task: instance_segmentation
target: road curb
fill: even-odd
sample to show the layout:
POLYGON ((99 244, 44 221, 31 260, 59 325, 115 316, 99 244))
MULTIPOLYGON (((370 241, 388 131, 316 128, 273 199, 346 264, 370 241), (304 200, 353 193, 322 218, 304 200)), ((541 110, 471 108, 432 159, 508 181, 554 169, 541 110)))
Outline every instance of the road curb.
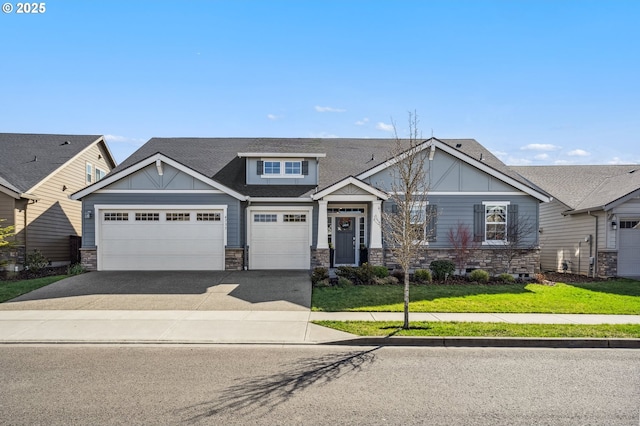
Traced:
POLYGON ((511 347, 534 348, 601 348, 640 349, 640 339, 595 339, 573 338, 522 338, 498 337, 494 338, 480 337, 415 337, 393 336, 391 337, 363 337, 333 342, 327 342, 322 344, 333 345, 370 346, 413 346, 436 347, 511 347))

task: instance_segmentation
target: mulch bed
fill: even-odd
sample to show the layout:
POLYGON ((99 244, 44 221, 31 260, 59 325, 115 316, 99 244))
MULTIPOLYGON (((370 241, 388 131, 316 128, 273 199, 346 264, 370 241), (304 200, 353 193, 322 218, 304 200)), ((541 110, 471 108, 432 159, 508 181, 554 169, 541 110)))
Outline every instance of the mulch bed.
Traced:
POLYGON ((0 272, 0 280, 13 281, 40 278, 49 276, 62 275, 67 274, 68 268, 67 266, 63 266, 59 267, 50 267, 44 268, 38 271, 27 270, 23 270, 15 274, 11 274, 10 276, 3 276, 4 272, 0 272))

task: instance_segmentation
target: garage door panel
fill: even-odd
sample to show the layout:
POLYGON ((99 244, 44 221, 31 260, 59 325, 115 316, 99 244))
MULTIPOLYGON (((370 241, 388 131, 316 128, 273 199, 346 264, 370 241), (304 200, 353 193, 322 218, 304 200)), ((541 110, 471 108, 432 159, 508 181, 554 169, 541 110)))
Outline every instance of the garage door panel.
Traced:
POLYGON ((640 276, 640 229, 633 229, 632 226, 639 222, 636 220, 633 221, 623 221, 627 222, 628 228, 623 228, 619 230, 619 235, 620 239, 619 243, 618 260, 618 275, 625 276, 640 276))
POLYGON ((251 216, 251 235, 249 243, 249 268, 254 269, 310 269, 310 243, 309 234, 311 223, 306 220, 310 220, 310 214, 306 211, 268 212, 260 211, 259 215, 274 215, 278 218, 276 222, 256 222, 251 216), (283 216, 288 214, 305 215, 305 222, 283 222, 283 216))

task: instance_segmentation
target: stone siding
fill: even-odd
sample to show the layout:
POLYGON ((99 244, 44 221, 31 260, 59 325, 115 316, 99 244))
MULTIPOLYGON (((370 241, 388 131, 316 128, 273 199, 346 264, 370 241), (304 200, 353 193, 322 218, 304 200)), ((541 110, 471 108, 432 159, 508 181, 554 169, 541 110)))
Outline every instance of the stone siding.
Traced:
POLYGON ((618 251, 599 251, 597 258, 597 275, 603 277, 613 277, 617 276, 618 255, 618 251))
POLYGON ((384 265, 384 261, 383 250, 382 248, 369 248, 368 251, 368 263, 375 266, 384 265))
POLYGON ((225 248, 225 270, 244 270, 244 248, 225 248))
POLYGON ((81 263, 84 268, 88 271, 97 271, 97 248, 80 248, 81 259, 81 263))
POLYGON ((315 249, 311 248, 311 269, 318 267, 330 268, 330 249, 315 249))

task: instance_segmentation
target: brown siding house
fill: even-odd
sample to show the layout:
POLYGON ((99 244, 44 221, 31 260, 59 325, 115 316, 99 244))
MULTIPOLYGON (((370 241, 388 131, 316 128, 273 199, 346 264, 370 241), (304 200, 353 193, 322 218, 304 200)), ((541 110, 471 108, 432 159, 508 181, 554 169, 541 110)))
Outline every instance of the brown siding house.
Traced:
POLYGON ((69 264, 72 259, 70 251, 70 236, 81 236, 82 220, 81 203, 70 199, 69 195, 101 179, 116 165, 103 137, 98 135, 72 135, 16 134, 0 133, 0 219, 4 219, 0 226, 15 226, 15 246, 0 255, 8 263, 4 268, 10 271, 23 268, 27 253, 37 249, 47 258, 52 266, 69 264))

